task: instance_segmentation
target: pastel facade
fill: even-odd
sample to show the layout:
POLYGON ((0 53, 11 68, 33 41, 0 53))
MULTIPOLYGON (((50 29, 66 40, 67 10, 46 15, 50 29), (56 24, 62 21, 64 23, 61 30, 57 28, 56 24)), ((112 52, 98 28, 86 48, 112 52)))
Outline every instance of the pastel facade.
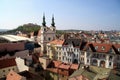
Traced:
POLYGON ((62 45, 64 41, 62 40, 56 40, 58 39, 54 40, 48 43, 47 46, 47 56, 51 59, 61 60, 60 61, 62 60, 62 45))

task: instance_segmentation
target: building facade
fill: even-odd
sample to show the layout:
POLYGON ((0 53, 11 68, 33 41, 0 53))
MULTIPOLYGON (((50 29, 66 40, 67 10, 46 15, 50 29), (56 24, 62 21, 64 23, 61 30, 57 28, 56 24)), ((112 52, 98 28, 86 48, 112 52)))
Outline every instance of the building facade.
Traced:
POLYGON ((46 25, 45 18, 45 14, 43 17, 43 22, 40 30, 39 31, 37 38, 38 43, 41 45, 41 53, 46 53, 46 47, 47 43, 48 43, 53 40, 56 39, 56 29, 54 21, 54 15, 52 18, 52 22, 50 27, 47 27, 46 25))
POLYGON ((61 61, 62 59, 62 47, 64 40, 60 40, 56 39, 57 40, 54 40, 47 44, 47 56, 51 59, 53 59, 61 61))
POLYGON ((62 53, 62 62, 69 63, 78 63, 79 65, 80 61, 81 49, 83 45, 83 44, 85 42, 80 39, 66 39, 63 44, 62 53))
POLYGON ((116 68, 120 68, 120 54, 118 50, 116 50, 118 49, 114 47, 116 46, 112 44, 98 43, 88 43, 84 49, 81 53, 80 57, 81 63, 85 64, 86 65, 91 65, 101 67, 110 68, 111 69, 116 68))
POLYGON ((7 74, 12 70, 18 73, 19 72, 18 68, 16 64, 15 58, 11 58, 13 59, 8 59, 0 60, 0 78, 2 78, 6 77, 7 74))

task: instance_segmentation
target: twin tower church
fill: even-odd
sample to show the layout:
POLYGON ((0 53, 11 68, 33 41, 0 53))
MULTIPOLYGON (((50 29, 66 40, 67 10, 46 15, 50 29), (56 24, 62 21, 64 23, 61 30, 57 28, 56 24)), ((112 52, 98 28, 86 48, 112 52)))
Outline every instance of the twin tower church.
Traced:
POLYGON ((50 27, 46 26, 45 15, 43 15, 43 20, 41 28, 38 33, 37 38, 38 45, 39 43, 41 47, 41 52, 42 54, 46 53, 46 50, 47 46, 46 48, 47 43, 49 43, 51 41, 56 39, 56 28, 54 20, 54 16, 52 16, 52 22, 50 27))

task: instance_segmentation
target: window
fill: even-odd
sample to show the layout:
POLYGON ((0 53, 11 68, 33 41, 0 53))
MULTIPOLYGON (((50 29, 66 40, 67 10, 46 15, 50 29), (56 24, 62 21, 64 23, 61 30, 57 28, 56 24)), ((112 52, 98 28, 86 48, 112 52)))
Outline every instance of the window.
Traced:
POLYGON ((61 60, 61 57, 59 57, 59 60, 61 60))
POLYGON ((46 40, 46 37, 44 37, 44 40, 46 40))
POLYGON ((111 66, 111 62, 109 62, 109 66, 111 66))
POLYGON ((71 63, 71 58, 70 61, 71 63))
POLYGON ((120 56, 117 56, 118 61, 120 58, 120 56))
POLYGON ((102 50, 105 50, 105 48, 106 47, 102 46, 102 50))
POLYGON ((77 52, 79 52, 79 49, 77 49, 77 52))
POLYGON ((53 55, 52 58, 54 58, 53 55))
POLYGON ((63 59, 64 61, 64 56, 63 59))
POLYGON ((78 58, 78 53, 77 56, 78 58))
POLYGON ((69 59, 68 57, 68 61, 69 63, 69 59))
POLYGON ((75 53, 75 48, 74 51, 75 53))
POLYGON ((69 50, 70 52, 70 47, 69 50))
POLYGON ((5 70, 2 71, 5 72, 5 70))
POLYGON ((98 46, 95 46, 95 50, 99 49, 98 48, 98 46))
POLYGON ((71 50, 72 52, 72 47, 71 50))
POLYGON ((51 39, 49 36, 48 40, 50 41, 51 39))
POLYGON ((5 77, 5 75, 2 76, 5 77))
POLYGON ((68 61, 68 58, 66 56, 66 61, 68 61))
POLYGON ((118 48, 119 53, 120 52, 120 48, 118 48))
POLYGON ((89 63, 89 59, 87 59, 87 63, 89 63))
POLYGON ((43 30, 46 31, 46 29, 43 30))
POLYGON ((104 58, 107 56, 103 55, 103 59, 104 58))
POLYGON ((61 47, 59 47, 59 50, 61 50, 61 47))
POLYGON ((66 55, 66 53, 64 52, 65 57, 66 55))
POLYGON ((113 57, 111 56, 109 56, 109 60, 112 60, 113 57))
POLYGON ((59 55, 61 55, 61 52, 59 52, 59 55))

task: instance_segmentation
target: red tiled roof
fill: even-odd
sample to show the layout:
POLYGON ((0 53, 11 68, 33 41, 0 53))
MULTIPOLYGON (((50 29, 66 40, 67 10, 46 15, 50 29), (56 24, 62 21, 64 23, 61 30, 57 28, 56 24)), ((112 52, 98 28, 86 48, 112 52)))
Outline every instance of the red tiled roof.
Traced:
POLYGON ((100 52, 106 52, 104 53, 111 51, 109 50, 113 47, 112 46, 111 44, 99 43, 93 43, 94 48, 96 46, 98 46, 98 49, 95 51, 100 52), (102 50, 102 47, 104 47, 104 50, 102 50))
POLYGON ((21 80, 22 78, 22 76, 11 70, 8 74, 6 80, 21 80))
POLYGON ((120 44, 115 44, 113 45, 116 49, 120 48, 120 44))
POLYGON ((79 66, 78 64, 71 64, 71 67, 69 68, 77 70, 79 66))
POLYGON ((64 43, 64 40, 61 40, 57 39, 52 41, 51 40, 50 44, 61 45, 64 43))
POLYGON ((62 64, 57 68, 66 69, 68 70, 70 67, 70 65, 68 64, 63 64, 65 63, 62 64))
POLYGON ((58 61, 53 61, 55 67, 57 67, 63 62, 58 61))
POLYGON ((82 50, 87 50, 88 46, 89 48, 90 46, 91 50, 95 50, 95 52, 107 53, 111 50, 110 49, 114 48, 112 46, 112 44, 102 43, 87 43, 86 47, 82 50), (96 45, 98 47, 99 48, 95 49, 96 45), (104 47, 104 49, 101 48, 104 47))
POLYGON ((13 66, 16 66, 16 63, 15 58, 10 58, 12 59, 6 59, 0 60, 0 69, 13 66))
POLYGON ((58 73, 58 69, 56 68, 47 68, 47 70, 55 73, 58 73))

